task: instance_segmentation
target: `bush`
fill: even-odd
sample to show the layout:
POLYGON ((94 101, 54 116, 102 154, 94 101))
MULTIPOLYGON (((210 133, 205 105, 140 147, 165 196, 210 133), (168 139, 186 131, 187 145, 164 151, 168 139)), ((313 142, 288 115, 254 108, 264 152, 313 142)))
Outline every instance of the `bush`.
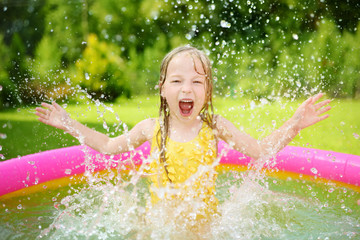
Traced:
POLYGON ((10 102, 15 101, 15 97, 14 93, 16 88, 13 82, 10 80, 9 75, 7 69, 9 67, 8 65, 10 61, 10 49, 4 44, 2 35, 0 35, 0 110, 6 108, 10 107, 10 102))
POLYGON ((129 79, 125 79, 124 73, 126 69, 126 65, 124 61, 120 56, 121 51, 119 47, 113 44, 99 41, 95 34, 90 34, 88 38, 87 45, 83 53, 83 57, 76 62, 76 77, 74 78, 74 82, 79 84, 83 88, 87 90, 89 94, 93 96, 97 99, 102 99, 106 101, 114 101, 118 96, 124 95, 129 98, 131 95, 129 79))

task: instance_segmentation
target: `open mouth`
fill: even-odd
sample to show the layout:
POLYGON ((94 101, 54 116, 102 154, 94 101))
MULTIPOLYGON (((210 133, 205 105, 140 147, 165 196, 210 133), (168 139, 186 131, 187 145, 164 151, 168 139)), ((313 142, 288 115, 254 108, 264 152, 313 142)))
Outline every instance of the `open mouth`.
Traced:
POLYGON ((189 116, 191 115, 194 104, 194 101, 190 99, 184 99, 179 101, 179 106, 181 115, 185 116, 189 116))

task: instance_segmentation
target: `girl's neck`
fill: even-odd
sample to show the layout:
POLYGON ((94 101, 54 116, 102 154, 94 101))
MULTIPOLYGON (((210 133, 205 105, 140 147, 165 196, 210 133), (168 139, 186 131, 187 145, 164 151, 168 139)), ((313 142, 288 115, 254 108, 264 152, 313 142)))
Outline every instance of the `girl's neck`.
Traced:
POLYGON ((202 127, 202 121, 199 117, 193 120, 185 121, 180 121, 179 119, 171 118, 170 116, 169 123, 169 136, 173 141, 182 142, 186 142, 190 141, 196 137, 199 133, 202 127))

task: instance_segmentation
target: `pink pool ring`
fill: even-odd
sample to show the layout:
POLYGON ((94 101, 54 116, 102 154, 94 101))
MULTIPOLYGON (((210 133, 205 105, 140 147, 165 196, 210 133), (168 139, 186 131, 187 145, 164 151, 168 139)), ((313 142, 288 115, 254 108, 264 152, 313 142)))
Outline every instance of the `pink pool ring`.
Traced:
MULTIPOLYGON (((140 165, 144 159, 148 157, 150 150, 150 144, 146 143, 133 151, 114 156, 109 156, 103 155, 88 147, 84 146, 76 146, 57 149, 24 156, 0 162, 0 196, 8 194, 57 179, 84 174, 85 169, 85 159, 90 159, 94 168, 90 170, 95 172, 110 168, 117 168, 119 163, 126 165, 140 165), (131 163, 128 159, 132 159, 131 163)), ((360 156, 329 151, 297 147, 288 146, 278 153, 273 164, 269 168, 279 171, 294 173, 334 181, 360 189, 360 156)), ((223 142, 219 142, 218 151, 227 153, 221 156, 220 165, 227 166, 240 166, 247 167, 252 159, 243 154, 228 148, 227 144, 223 142)))

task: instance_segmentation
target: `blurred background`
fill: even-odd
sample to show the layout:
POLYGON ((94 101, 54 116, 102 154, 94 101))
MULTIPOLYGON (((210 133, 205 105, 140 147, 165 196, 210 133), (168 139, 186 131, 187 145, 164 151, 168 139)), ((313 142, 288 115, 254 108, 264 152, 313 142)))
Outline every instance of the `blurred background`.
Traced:
MULTIPOLYGON (((284 100, 297 106, 304 98, 321 91, 326 93, 327 97, 335 99, 335 110, 339 109, 331 124, 319 130, 318 139, 325 139, 324 133, 335 132, 332 146, 320 143, 314 147, 351 153, 360 155, 359 127, 360 121, 360 2, 356 0, 255 0, 251 1, 231 0, 44 0, 0 0, 0 151, 2 160, 21 155, 78 143, 60 133, 40 125, 33 116, 33 108, 42 102, 55 100, 72 110, 81 121, 83 115, 89 125, 111 135, 125 121, 130 127, 134 125, 131 121, 140 113, 140 118, 157 115, 157 84, 161 59, 173 48, 181 45, 190 44, 205 51, 212 60, 215 86, 215 98, 220 102, 217 106, 218 112, 238 110, 233 116, 240 120, 243 110, 257 110, 256 106, 271 105, 274 111, 262 110, 266 114, 260 116, 250 112, 239 125, 260 137, 273 127, 278 127, 284 117, 277 109, 294 110, 292 105, 275 105, 284 100), (99 110, 100 104, 103 108, 120 106, 119 113, 127 106, 134 112, 127 112, 124 116, 114 115, 114 120, 104 118, 104 110, 99 110), (87 108, 95 110, 95 115, 78 111, 87 108), (264 117, 268 125, 257 124, 257 118, 264 121, 264 117), (127 122, 125 115, 131 116, 127 122), (98 119, 92 123, 91 118, 98 119), (228 106, 236 106, 235 110, 228 106)), ((298 140, 296 145, 309 146, 308 140, 298 140)))

